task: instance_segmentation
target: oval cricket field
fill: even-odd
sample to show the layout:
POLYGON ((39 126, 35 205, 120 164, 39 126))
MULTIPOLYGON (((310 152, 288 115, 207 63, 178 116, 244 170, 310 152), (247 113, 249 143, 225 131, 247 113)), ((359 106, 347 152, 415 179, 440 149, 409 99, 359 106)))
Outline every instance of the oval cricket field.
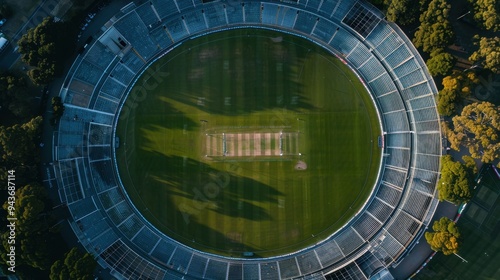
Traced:
POLYGON ((242 257, 251 253, 257 257, 267 257, 294 252, 315 244, 335 233, 357 213, 368 199, 377 180, 382 154, 377 141, 381 131, 376 109, 367 91, 356 75, 333 54, 308 40, 279 32, 261 29, 240 29, 210 34, 186 41, 153 63, 142 75, 131 90, 118 123, 117 134, 122 144, 116 152, 120 176, 126 192, 139 212, 152 224, 168 236, 195 249, 225 256, 242 257))

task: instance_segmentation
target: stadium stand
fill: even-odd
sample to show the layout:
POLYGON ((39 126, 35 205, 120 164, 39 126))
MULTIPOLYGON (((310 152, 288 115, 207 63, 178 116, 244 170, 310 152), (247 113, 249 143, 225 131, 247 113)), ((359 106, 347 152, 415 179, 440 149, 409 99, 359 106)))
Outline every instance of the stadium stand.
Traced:
POLYGON ((189 34, 184 22, 177 19, 165 24, 165 28, 169 35, 169 36, 173 42, 181 41, 182 39, 187 37, 189 34))
POLYGON ((260 23, 261 21, 261 6, 259 2, 246 2, 242 4, 244 15, 243 13, 244 18, 244 22, 248 24, 249 23, 260 23))
POLYGON ((204 12, 205 19, 207 23, 209 28, 213 28, 221 26, 227 25, 226 15, 225 13, 225 9, 218 7, 212 6, 208 6, 201 11, 204 12))
POLYGON ((284 27, 290 28, 293 26, 296 19, 297 14, 297 10, 289 7, 282 7, 282 5, 279 9, 279 13, 277 17, 277 24, 284 27))
POLYGON ((205 20, 204 13, 198 10, 185 14, 187 15, 180 17, 182 18, 185 25, 186 25, 187 29, 190 34, 196 34, 203 30, 205 30, 208 28, 207 24, 205 20))
POLYGON ((104 70, 100 68, 91 63, 86 60, 83 60, 75 74, 74 78, 87 83, 91 85, 95 86, 101 77, 101 75, 100 75, 103 71, 104 70))
MULTIPOLYGON (((208 263, 208 259, 204 257, 197 254, 193 254, 187 273, 192 276, 202 278, 206 270, 207 265, 208 263)), ((239 278, 241 278, 241 270, 240 273, 239 278)), ((234 279, 238 279, 237 277, 234 279)))
POLYGON ((149 32, 147 28, 141 20, 136 12, 133 11, 124 16, 124 19, 117 22, 114 25, 115 28, 120 31, 120 32, 137 52, 144 61, 146 61, 152 58, 154 54, 158 51, 158 47, 154 43, 150 37, 149 32))
POLYGON ((297 14, 297 18, 295 22, 294 29, 298 31, 300 31, 306 34, 310 34, 315 26, 319 20, 319 18, 315 17, 313 14, 301 12, 299 11, 297 14))
POLYGON ((53 167, 59 189, 61 203, 67 204, 72 216, 70 223, 81 244, 97 256, 100 265, 110 270, 113 276, 120 279, 367 279, 374 276, 378 279, 392 279, 386 268, 396 265, 411 250, 412 242, 429 223, 437 206, 436 189, 441 151, 439 118, 435 106, 436 88, 419 54, 398 27, 384 20, 382 14, 363 1, 332 0, 286 1, 209 1, 152 0, 126 6, 102 28, 97 39, 75 62, 68 74, 61 91, 66 108, 55 135, 53 167), (219 256, 198 251, 179 243, 154 228, 134 207, 122 188, 114 157, 115 142, 114 133, 119 113, 138 76, 170 48, 188 38, 226 29, 243 27, 258 27, 284 31, 313 40, 336 55, 357 73, 370 92, 379 112, 383 133, 384 155, 379 178, 371 197, 360 212, 340 230, 318 244, 288 255, 250 259, 219 256))
POLYGON ((157 15, 153 9, 152 5, 142 5, 136 9, 136 11, 139 16, 146 26, 151 26, 156 23, 160 20, 157 15))
POLYGON ((101 69, 105 69, 110 65, 112 61, 115 57, 114 54, 101 43, 100 42, 96 42, 89 51, 86 56, 87 61, 101 68, 101 69))
POLYGON ((162 20, 163 19, 169 16, 178 12, 179 12, 177 4, 174 0, 154 0, 150 1, 152 4, 152 9, 156 11, 156 12, 162 20))
POLYGON ((170 38, 168 33, 163 25, 161 25, 159 26, 151 32, 151 36, 162 49, 163 49, 171 45, 172 43, 172 39, 170 38))

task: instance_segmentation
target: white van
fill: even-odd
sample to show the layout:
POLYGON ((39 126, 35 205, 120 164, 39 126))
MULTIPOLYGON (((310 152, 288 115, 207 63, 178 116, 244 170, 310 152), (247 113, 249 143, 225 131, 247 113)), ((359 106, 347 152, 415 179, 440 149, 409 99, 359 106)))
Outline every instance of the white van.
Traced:
POLYGON ((1 52, 6 48, 8 44, 8 40, 4 37, 3 33, 0 33, 0 52, 1 52))

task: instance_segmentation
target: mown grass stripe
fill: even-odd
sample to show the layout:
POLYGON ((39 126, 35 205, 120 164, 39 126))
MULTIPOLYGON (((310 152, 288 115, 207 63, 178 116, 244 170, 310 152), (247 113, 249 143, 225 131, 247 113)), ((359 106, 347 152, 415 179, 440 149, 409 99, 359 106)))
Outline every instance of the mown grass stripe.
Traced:
POLYGON ((269 256, 299 249, 310 241, 311 234, 342 220, 339 215, 346 212, 347 199, 357 195, 363 196, 358 168, 362 162, 370 169, 364 173, 376 174, 378 158, 365 156, 378 148, 363 139, 379 133, 373 110, 361 84, 352 86, 347 80, 354 78, 340 61, 301 39, 283 34, 283 43, 271 42, 270 38, 278 34, 262 30, 238 30, 227 33, 219 33, 186 42, 159 61, 171 74, 130 113, 136 118, 128 118, 119 124, 117 135, 127 135, 127 151, 124 156, 118 156, 119 161, 129 162, 128 169, 119 163, 124 182, 133 200, 142 209, 146 204, 155 217, 151 222, 160 228, 176 231, 175 238, 182 241, 192 235, 200 239, 195 246, 187 240, 188 245, 215 253, 228 255, 246 248, 257 251, 258 255, 269 256), (230 186, 225 187, 222 194, 207 198, 212 205, 202 210, 193 208, 192 204, 203 202, 205 198, 195 197, 193 189, 215 180, 213 176, 225 172, 231 173, 230 186), (203 137, 204 130, 219 136, 222 132, 246 135, 239 141, 227 141, 228 153, 245 155, 241 159, 222 157, 222 141, 203 137), (302 152, 303 156, 287 157, 287 161, 281 161, 276 126, 287 126, 286 132, 301 131, 297 137, 285 133, 283 145, 288 153, 302 152), (179 207, 183 203, 191 206, 191 223, 186 225, 179 207), (204 159, 201 147, 210 147, 220 155, 219 159, 204 159), (299 159, 307 163, 308 170, 298 171, 293 168, 299 159), (257 154, 257 146, 267 157, 265 162, 248 156, 257 154), (236 239, 239 233, 243 234, 243 244, 227 241, 228 235, 236 239), (335 207, 328 219, 318 213, 330 212, 330 201, 335 207), (172 58, 183 50, 189 58, 172 58), (238 169, 228 172, 226 166, 232 162, 238 169), (285 209, 280 208, 280 199, 284 199, 285 209), (254 133, 259 133, 261 137, 257 142, 254 133), (257 219, 268 214, 270 219, 257 219), (283 72, 277 66, 282 62, 283 72))

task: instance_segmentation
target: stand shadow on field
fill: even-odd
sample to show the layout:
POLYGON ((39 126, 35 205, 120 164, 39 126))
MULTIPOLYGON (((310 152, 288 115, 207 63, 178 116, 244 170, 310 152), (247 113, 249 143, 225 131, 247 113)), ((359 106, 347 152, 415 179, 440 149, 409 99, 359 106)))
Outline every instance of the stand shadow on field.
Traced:
MULTIPOLYGON (((223 39, 216 40, 209 36, 199 38, 198 45, 189 47, 189 42, 184 45, 184 53, 164 66, 173 69, 165 86, 166 96, 184 104, 198 108, 208 113, 223 115, 237 115, 278 108, 285 108, 292 111, 303 109, 314 109, 308 98, 300 81, 304 63, 311 50, 299 45, 298 38, 287 37, 285 43, 281 37, 273 38, 276 33, 269 32, 269 36, 253 35, 254 30, 237 30, 232 33, 236 42, 223 39)), ((264 31, 259 30, 260 34, 264 31)))
POLYGON ((217 222, 217 227, 212 227, 200 221, 206 211, 215 212, 222 215, 254 221, 263 221, 273 219, 271 215, 265 208, 255 205, 262 202, 269 203, 278 203, 278 197, 284 194, 267 185, 247 177, 238 176, 215 169, 205 163, 188 158, 172 155, 167 156, 156 151, 146 151, 141 159, 129 166, 129 170, 142 173, 134 175, 135 178, 144 178, 139 182, 133 182, 136 187, 128 193, 138 209, 142 209, 143 215, 157 227, 171 236, 188 244, 194 240, 202 240, 197 246, 214 246, 213 250, 238 250, 255 252, 257 248, 251 248, 243 243, 228 237, 224 234, 224 222, 217 222), (132 166, 136 164, 142 167, 132 166))

